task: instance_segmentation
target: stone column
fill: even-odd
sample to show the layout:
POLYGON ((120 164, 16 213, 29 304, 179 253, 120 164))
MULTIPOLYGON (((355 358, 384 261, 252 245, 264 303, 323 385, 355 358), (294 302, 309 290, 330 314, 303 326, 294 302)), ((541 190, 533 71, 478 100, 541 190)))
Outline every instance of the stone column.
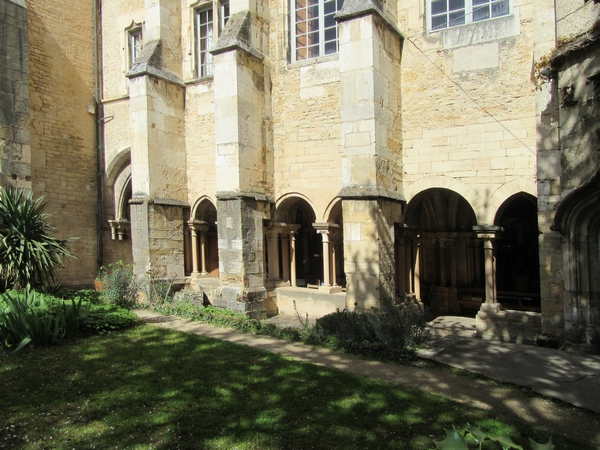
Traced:
POLYGON ((473 228, 478 238, 482 239, 484 243, 484 257, 485 269, 484 273, 485 287, 485 301, 482 305, 476 317, 476 327, 478 336, 489 339, 497 337, 498 333, 496 329, 496 325, 498 314, 501 310, 501 305, 497 302, 496 293, 495 269, 493 249, 493 241, 502 229, 500 227, 488 225, 474 226, 473 228))
POLYGON ((191 276, 195 277, 199 276, 198 263, 198 231, 196 227, 197 222, 192 220, 187 223, 191 232, 192 261, 192 271, 191 276))
POLYGON ((333 234, 339 230, 339 225, 327 223, 315 223, 313 225, 316 231, 322 236, 323 254, 323 285, 318 289, 322 292, 331 293, 337 292, 341 289, 335 286, 335 280, 332 284, 332 266, 331 262, 334 255, 332 255, 332 249, 331 242, 333 234))
POLYGON ((297 230, 291 230, 290 233, 290 282, 291 286, 296 287, 297 283, 296 266, 296 236, 297 230))
POLYGON ((200 240, 200 254, 201 268, 202 270, 200 274, 204 276, 208 275, 207 252, 206 233, 208 230, 208 224, 204 223, 204 224, 200 225, 198 229, 200 240))
POLYGON ((282 266, 281 280, 285 281, 290 281, 290 251, 289 236, 289 232, 283 232, 282 235, 281 256, 282 266))
POLYGON ((322 235, 323 257, 323 286, 331 286, 331 281, 330 252, 329 231, 327 230, 318 230, 318 233, 322 235))
POLYGON ((417 299, 421 300, 421 262, 422 242, 419 234, 416 238, 416 245, 414 259, 414 292, 417 299))
POLYGON ((270 229, 267 233, 267 237, 268 267, 268 276, 269 280, 274 281, 281 279, 280 275, 279 266, 279 239, 278 241, 279 234, 279 230, 275 229, 276 230, 270 229))

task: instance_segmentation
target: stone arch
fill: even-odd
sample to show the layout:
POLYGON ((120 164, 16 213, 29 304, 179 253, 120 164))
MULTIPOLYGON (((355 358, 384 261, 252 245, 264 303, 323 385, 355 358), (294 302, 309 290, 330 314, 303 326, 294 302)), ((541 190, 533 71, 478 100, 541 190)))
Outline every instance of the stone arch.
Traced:
POLYGON ((563 239, 563 257, 565 296, 564 314, 566 337, 571 343, 585 346, 595 352, 600 352, 600 279, 598 275, 600 271, 600 172, 587 184, 569 194, 560 205, 556 215, 553 229, 561 232, 563 239))
POLYGON ((416 295, 437 314, 475 314, 483 300, 483 242, 477 239, 473 231, 473 226, 477 225, 477 217, 470 202, 454 190, 447 188, 433 187, 417 193, 413 193, 404 213, 404 223, 398 231, 396 241, 396 271, 400 295, 416 295))
POLYGON ((310 217, 311 223, 316 222, 317 215, 315 206, 307 196, 296 192, 285 194, 278 199, 275 204, 275 211, 274 220, 278 222, 284 222, 289 221, 289 217, 287 217, 291 212, 291 208, 300 202, 304 210, 310 217))
POLYGON ((438 188, 445 189, 456 192, 467 201, 475 213, 479 223, 485 223, 486 214, 484 212, 487 208, 487 203, 476 190, 467 184, 456 178, 440 175, 422 178, 405 187, 404 194, 408 202, 418 194, 429 189, 438 188))
POLYGON ((196 277, 201 276, 219 278, 219 262, 218 239, 217 216, 217 208, 214 201, 208 196, 204 195, 197 199, 192 206, 190 219, 186 225, 189 231, 186 235, 184 251, 186 256, 186 273, 196 277))
POLYGON ((131 148, 127 147, 120 150, 112 159, 106 168, 107 184, 109 185, 113 185, 116 178, 123 169, 125 167, 131 165, 131 148))
MULTIPOLYGON (((200 220, 207 220, 209 214, 210 214, 213 209, 215 215, 217 210, 215 201, 208 196, 204 195, 197 199, 194 203, 192 207, 191 213, 191 217, 200 220)), ((216 220, 216 214, 215 216, 215 222, 216 220)))
POLYGON ((516 195, 525 194, 529 194, 535 200, 537 193, 537 184, 535 180, 524 177, 512 180, 504 184, 497 189, 489 196, 484 218, 482 217, 481 223, 488 224, 494 223, 495 218, 498 217, 498 212, 501 206, 510 198, 516 195))
POLYGON ((130 208, 129 201, 132 197, 132 185, 130 148, 128 147, 119 151, 107 166, 106 171, 107 180, 106 183, 112 196, 113 210, 113 219, 109 220, 109 224, 111 228, 111 238, 114 240, 126 240, 130 233, 131 224, 130 221, 130 208))
POLYGON ((537 200, 532 194, 525 192, 519 192, 507 198, 499 207, 493 222, 496 226, 502 227, 502 231, 494 242, 494 251, 496 258, 496 274, 497 300, 512 309, 518 309, 540 311, 540 283, 538 238, 539 234, 537 215, 537 200))
POLYGON ((270 283, 288 282, 293 286, 305 286, 315 284, 322 279, 322 249, 321 240, 315 227, 317 217, 314 206, 308 197, 298 193, 288 193, 279 198, 276 202, 270 223, 265 235, 265 259, 267 279, 270 283))
POLYGON ((324 216, 326 225, 328 223, 331 256, 330 260, 331 280, 332 284, 343 287, 346 287, 346 277, 344 271, 344 231, 342 201, 341 197, 336 197, 328 205, 324 216))

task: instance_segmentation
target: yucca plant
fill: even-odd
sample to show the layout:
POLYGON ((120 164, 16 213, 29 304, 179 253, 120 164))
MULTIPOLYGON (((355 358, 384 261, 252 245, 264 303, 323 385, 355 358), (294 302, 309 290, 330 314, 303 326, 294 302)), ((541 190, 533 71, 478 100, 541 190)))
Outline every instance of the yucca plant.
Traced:
POLYGON ((61 240, 51 235, 57 229, 47 221, 49 215, 45 211, 47 205, 42 198, 34 199, 32 192, 26 193, 23 189, 3 188, 0 191, 0 289, 6 289, 16 286, 42 286, 55 280, 58 269, 63 268, 63 258, 73 256, 67 248, 67 242, 72 239, 61 240))

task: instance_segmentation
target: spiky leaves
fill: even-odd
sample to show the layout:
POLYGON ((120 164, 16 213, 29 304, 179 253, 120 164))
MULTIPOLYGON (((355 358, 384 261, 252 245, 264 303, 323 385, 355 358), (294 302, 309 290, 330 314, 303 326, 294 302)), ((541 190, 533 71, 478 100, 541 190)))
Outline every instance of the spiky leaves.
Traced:
POLYGON ((26 193, 23 189, 1 188, 0 193, 0 289, 6 289, 17 285, 23 287, 28 285, 35 286, 42 286, 54 280, 58 270, 63 267, 63 258, 73 256, 65 245, 72 239, 62 240, 55 237, 51 234, 57 229, 47 221, 49 216, 45 211, 47 205, 42 198, 34 199, 32 192, 26 193))

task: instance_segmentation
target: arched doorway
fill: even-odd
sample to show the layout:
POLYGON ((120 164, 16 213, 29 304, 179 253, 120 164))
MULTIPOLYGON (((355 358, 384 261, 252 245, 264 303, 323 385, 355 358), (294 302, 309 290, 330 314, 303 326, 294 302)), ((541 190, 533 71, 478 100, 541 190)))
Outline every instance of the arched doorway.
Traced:
POLYGON ((540 311, 540 288, 537 207, 537 201, 532 195, 525 193, 520 193, 512 196, 505 201, 499 209, 496 215, 495 224, 502 227, 502 231, 495 244, 497 298, 499 302, 512 309, 540 311))
POLYGON ((483 243, 473 234, 473 226, 477 224, 475 214, 471 206, 462 196, 451 190, 439 188, 433 188, 419 193, 408 203, 405 215, 405 224, 399 231, 396 243, 397 271, 398 277, 407 281, 398 284, 405 289, 410 288, 411 278, 422 300, 435 314, 454 314, 475 315, 484 299, 483 254, 483 243), (402 255, 400 255, 400 244, 402 244, 402 255))
POLYGON ((564 309, 565 335, 567 342, 585 347, 595 353, 600 353, 600 187, 600 174, 597 174, 590 182, 571 193, 561 204, 556 214, 553 230, 560 232, 562 236, 564 291, 564 309))
POLYGON ((219 262, 218 245, 217 222, 217 209, 210 199, 204 197, 197 205, 194 211, 194 218, 188 222, 191 238, 189 242, 191 249, 190 255, 191 259, 191 267, 187 268, 192 276, 209 276, 215 278, 219 278, 219 262))
POLYGON ((303 197, 290 196, 278 204, 265 238, 266 245, 265 260, 267 277, 268 281, 283 281, 298 286, 306 286, 310 284, 318 284, 322 278, 322 246, 321 239, 314 227, 316 216, 312 207, 303 197))

